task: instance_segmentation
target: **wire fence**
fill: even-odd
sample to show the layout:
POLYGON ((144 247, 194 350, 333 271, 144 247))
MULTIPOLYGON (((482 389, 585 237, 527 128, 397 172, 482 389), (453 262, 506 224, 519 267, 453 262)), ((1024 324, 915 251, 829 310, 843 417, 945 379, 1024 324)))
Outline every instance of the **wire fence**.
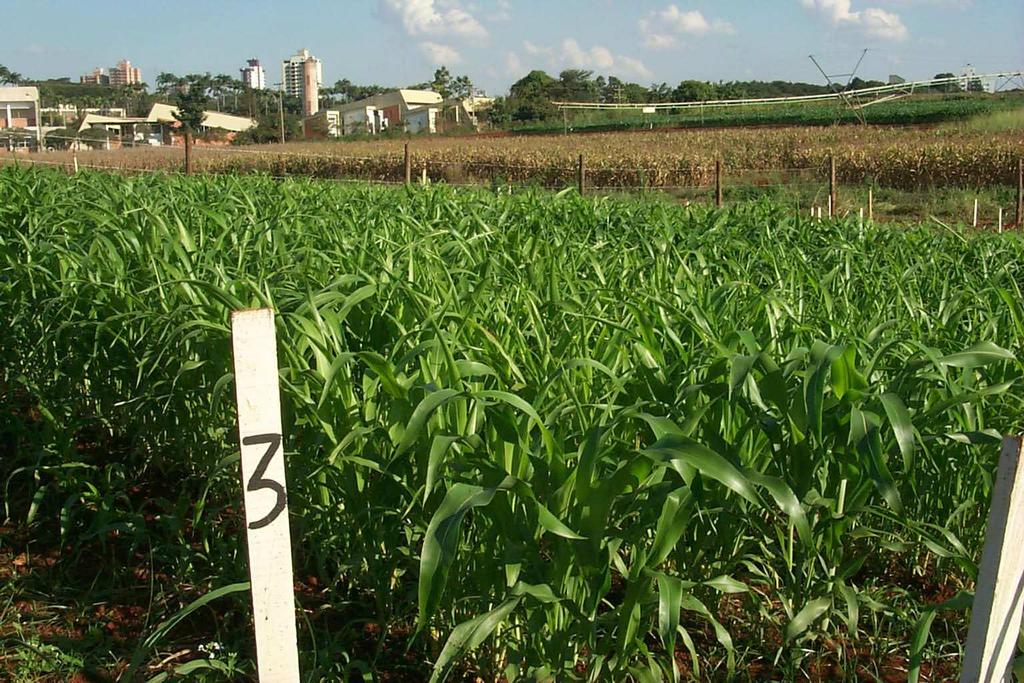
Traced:
MULTIPOLYGON (((194 169, 201 173, 223 174, 258 173, 280 179, 308 178, 345 183, 388 185, 443 183, 451 186, 509 191, 526 188, 557 190, 574 187, 583 194, 659 195, 685 203, 726 204, 768 197, 792 207, 798 214, 824 217, 862 215, 872 220, 923 220, 934 218, 977 227, 1007 228, 1020 225, 1024 201, 1024 164, 1018 164, 1016 196, 1011 188, 997 187, 972 192, 964 190, 905 192, 868 183, 843 183, 836 177, 834 161, 813 166, 747 167, 725 167, 711 159, 697 164, 691 159, 677 164, 623 166, 598 164, 588 167, 582 154, 574 165, 557 158, 530 164, 476 158, 446 159, 435 154, 413 156, 407 144, 403 154, 387 152, 376 155, 345 155, 317 152, 202 145, 193 147, 194 169)), ((66 142, 69 149, 27 154, 11 147, 9 155, 0 156, 0 164, 21 163, 62 168, 72 173, 80 169, 127 173, 176 172, 183 169, 182 146, 140 146, 125 152, 94 149, 96 142, 82 138, 50 135, 46 139, 66 142)))

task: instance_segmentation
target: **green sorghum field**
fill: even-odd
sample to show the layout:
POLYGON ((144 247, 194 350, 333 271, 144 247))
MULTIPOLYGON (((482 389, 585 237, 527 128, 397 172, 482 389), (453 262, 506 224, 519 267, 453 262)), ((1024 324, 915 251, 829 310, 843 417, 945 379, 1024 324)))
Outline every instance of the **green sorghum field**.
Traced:
POLYGON ((1017 234, 969 233, 938 226, 859 226, 857 220, 815 222, 766 201, 715 209, 530 191, 510 195, 433 186, 408 190, 260 177, 79 174, 0 168, 0 419, 4 525, 0 543, 0 677, 72 673, 133 679, 244 680, 254 672, 228 318, 231 310, 268 305, 276 314, 301 658, 307 680, 634 680, 889 680, 956 677, 1001 436, 1021 428, 1024 243, 1017 234))

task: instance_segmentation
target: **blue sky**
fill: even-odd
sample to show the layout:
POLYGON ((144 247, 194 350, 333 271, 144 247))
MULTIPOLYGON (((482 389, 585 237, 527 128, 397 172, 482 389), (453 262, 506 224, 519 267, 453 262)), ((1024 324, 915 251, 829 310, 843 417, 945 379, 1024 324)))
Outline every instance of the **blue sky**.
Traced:
POLYGON ((427 80, 441 63, 494 94, 504 93, 512 81, 534 67, 556 74, 565 67, 583 68, 646 84, 663 81, 673 85, 684 79, 779 79, 823 81, 807 56, 813 53, 829 73, 849 72, 864 48, 870 49, 858 75, 883 79, 892 72, 913 79, 945 71, 958 72, 969 62, 980 72, 1024 68, 1024 2, 1017 0, 689 0, 662 1, 586 0, 293 0, 289 2, 262 0, 177 0, 173 2, 106 0, 3 0, 0 23, 8 28, 0 45, 0 63, 29 77, 77 76, 96 66, 109 67, 125 56, 142 69, 144 80, 152 84, 159 71, 237 73, 247 57, 261 58, 271 82, 279 80, 280 60, 304 46, 322 59, 326 83, 345 77, 355 82, 401 85, 427 80))

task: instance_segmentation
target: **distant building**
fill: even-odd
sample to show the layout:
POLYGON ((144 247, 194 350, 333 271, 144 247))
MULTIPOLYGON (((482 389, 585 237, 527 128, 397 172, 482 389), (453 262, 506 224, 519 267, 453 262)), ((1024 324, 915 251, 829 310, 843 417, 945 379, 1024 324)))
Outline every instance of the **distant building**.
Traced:
POLYGON ((115 67, 111 68, 109 73, 110 81, 110 85, 114 86, 140 84, 142 80, 140 69, 133 67, 128 59, 122 59, 115 67))
POLYGON ((62 125, 77 121, 82 114, 94 114, 125 118, 127 111, 121 107, 82 107, 72 104, 57 104, 56 106, 44 107, 40 109, 41 118, 45 125, 62 125))
POLYGON ((320 111, 312 116, 305 119, 303 127, 304 136, 308 138, 316 138, 339 137, 342 135, 342 117, 340 112, 336 110, 325 109, 320 111))
MULTIPOLYGON (((337 108, 342 118, 342 135, 348 135, 360 133, 376 134, 387 128, 396 126, 407 128, 407 120, 411 112, 423 106, 440 107, 443 98, 437 93, 432 91, 403 89, 375 95, 361 100, 342 105, 337 108)), ((417 129, 423 124, 423 116, 427 117, 428 128, 430 115, 418 113, 415 122, 417 129)))
POLYGON ((130 60, 123 59, 116 65, 108 70, 98 67, 91 72, 80 77, 80 83, 98 85, 112 85, 116 86, 137 84, 142 83, 141 71, 131 65, 130 60))
POLYGON ((35 87, 7 87, 0 87, 0 129, 21 129, 33 131, 37 143, 41 141, 39 90, 35 87))
POLYGON ((285 93, 290 96, 298 97, 302 100, 304 117, 308 117, 317 113, 319 109, 319 90, 323 82, 321 61, 310 54, 309 50, 302 48, 295 54, 282 62, 282 82, 285 93))
POLYGON ((248 87, 255 90, 261 90, 266 88, 266 81, 265 72, 261 64, 259 59, 254 58, 247 60, 247 66, 240 69, 241 77, 242 82, 248 87))
POLYGON ((80 84, 109 85, 109 75, 107 74, 105 69, 97 67, 91 73, 80 76, 80 84))
POLYGON ((319 135, 347 135, 362 134, 375 135, 389 128, 398 127, 409 133, 423 133, 432 134, 451 129, 464 127, 479 128, 478 114, 493 105, 494 99, 480 96, 444 99, 434 91, 404 89, 379 94, 340 106, 335 111, 340 117, 340 127, 326 126, 323 122, 307 128, 319 135))
POLYGON ((905 83, 906 79, 896 74, 890 74, 888 80, 888 85, 897 85, 905 83))

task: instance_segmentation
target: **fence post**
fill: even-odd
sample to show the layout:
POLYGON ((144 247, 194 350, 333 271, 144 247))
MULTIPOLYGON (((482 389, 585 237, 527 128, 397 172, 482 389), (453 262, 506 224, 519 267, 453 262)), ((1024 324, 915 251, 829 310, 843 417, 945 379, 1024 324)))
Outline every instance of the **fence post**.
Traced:
POLYGON ((1018 159, 1018 184, 1017 195, 1016 218, 1016 224, 1018 228, 1024 227, 1024 159, 1018 159))
POLYGON ((873 186, 869 184, 868 191, 868 220, 870 223, 873 219, 873 186))
POLYGON ((834 154, 830 154, 829 161, 830 159, 829 194, 830 198, 829 213, 829 217, 832 218, 838 214, 837 196, 836 167, 835 158, 834 154))
POLYGON ((407 141, 404 146, 404 180, 407 187, 411 185, 411 161, 409 144, 407 141))
POLYGON ((582 197, 585 193, 585 172, 584 155, 581 153, 578 158, 577 181, 579 193, 582 197))
POLYGON ((1022 618, 1021 600, 1024 589, 1024 545, 1020 541, 1024 532, 1024 469, 1021 465, 1021 438, 1008 436, 1003 441, 992 497, 965 651, 961 683, 972 683, 1011 680, 1010 669, 1015 652, 1022 618))
POLYGON ((185 175, 191 175, 193 170, 192 159, 192 133, 190 127, 186 126, 184 132, 185 171, 185 175))
POLYGON ((976 197, 974 201, 973 210, 972 227, 977 227, 978 221, 978 198, 976 197))
POLYGON ((723 204, 722 170, 722 164, 720 159, 716 159, 715 166, 715 203, 716 207, 721 207, 723 204))

